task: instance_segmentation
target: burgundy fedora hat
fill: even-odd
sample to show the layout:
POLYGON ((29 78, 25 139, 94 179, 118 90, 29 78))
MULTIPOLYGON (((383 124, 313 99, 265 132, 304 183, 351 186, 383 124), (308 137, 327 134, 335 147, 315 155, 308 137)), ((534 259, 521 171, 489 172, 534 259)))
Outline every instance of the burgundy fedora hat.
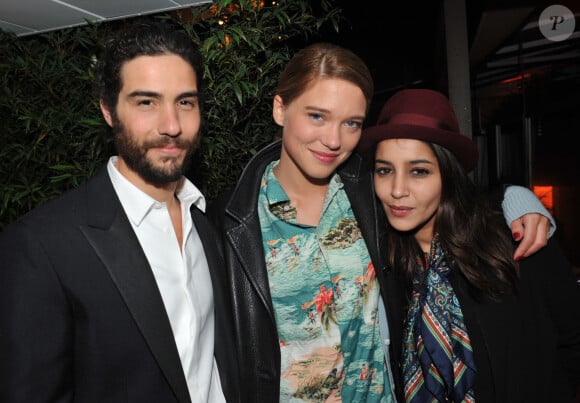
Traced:
POLYGON ((364 129, 357 149, 363 154, 367 154, 373 150, 375 145, 382 140, 400 138, 420 140, 441 145, 453 153, 461 164, 467 171, 471 171, 477 165, 478 155, 476 144, 469 138, 461 133, 453 110, 446 96, 439 92, 427 89, 406 89, 398 92, 389 99, 382 108, 376 125, 364 129))

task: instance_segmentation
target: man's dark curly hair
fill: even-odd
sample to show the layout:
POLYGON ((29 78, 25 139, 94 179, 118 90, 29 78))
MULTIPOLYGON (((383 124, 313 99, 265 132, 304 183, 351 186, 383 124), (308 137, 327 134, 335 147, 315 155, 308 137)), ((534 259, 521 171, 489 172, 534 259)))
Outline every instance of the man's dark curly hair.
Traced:
POLYGON ((109 109, 115 110, 122 85, 120 73, 123 64, 140 56, 151 56, 167 54, 173 54, 179 56, 191 65, 196 75, 199 94, 199 102, 202 103, 202 68, 203 58, 196 45, 184 30, 176 24, 165 21, 141 21, 132 24, 121 30, 115 36, 108 40, 97 62, 95 74, 95 87, 98 96, 109 109))

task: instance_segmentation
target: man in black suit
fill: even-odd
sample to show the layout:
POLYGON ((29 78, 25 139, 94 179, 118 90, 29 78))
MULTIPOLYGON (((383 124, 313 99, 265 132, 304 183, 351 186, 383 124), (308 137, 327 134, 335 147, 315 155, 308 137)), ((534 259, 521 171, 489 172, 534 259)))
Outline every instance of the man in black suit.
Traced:
POLYGON ((19 402, 213 402, 237 401, 237 377, 229 297, 224 280, 222 255, 216 243, 217 236, 205 216, 205 198, 183 174, 199 142, 202 58, 198 50, 184 32, 162 23, 139 23, 109 41, 98 65, 97 74, 101 111, 112 130, 118 152, 98 174, 80 187, 36 209, 8 227, 0 236, 0 402, 19 402))

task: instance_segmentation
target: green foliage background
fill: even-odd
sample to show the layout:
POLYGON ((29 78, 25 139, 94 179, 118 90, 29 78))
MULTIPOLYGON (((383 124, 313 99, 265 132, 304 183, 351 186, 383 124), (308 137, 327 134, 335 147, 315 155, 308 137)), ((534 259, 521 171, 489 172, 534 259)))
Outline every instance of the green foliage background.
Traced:
MULTIPOLYGON (((82 183, 104 164, 114 151, 108 128, 100 115, 98 101, 93 93, 93 66, 102 43, 109 34, 124 24, 123 20, 60 30, 32 36, 19 37, 0 30, 0 115, 2 126, 0 133, 0 229, 31 209, 82 183)), ((271 103, 279 74, 298 44, 307 43, 323 29, 338 30, 342 12, 333 6, 333 1, 284 0, 264 6, 254 0, 219 0, 210 4, 165 14, 137 18, 170 18, 179 21, 199 46, 205 58, 204 84, 206 88, 202 130, 203 142, 189 177, 200 187, 209 200, 233 184, 249 158, 272 139, 277 129, 271 117, 271 103)))

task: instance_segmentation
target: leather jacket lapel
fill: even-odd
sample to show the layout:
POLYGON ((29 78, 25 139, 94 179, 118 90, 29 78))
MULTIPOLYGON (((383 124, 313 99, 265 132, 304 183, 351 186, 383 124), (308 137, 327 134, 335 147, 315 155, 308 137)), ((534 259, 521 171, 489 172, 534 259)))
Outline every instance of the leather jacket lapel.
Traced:
POLYGON ((250 283, 254 286, 262 301, 265 301, 265 306, 270 316, 273 323, 275 323, 275 318, 272 305, 267 270, 264 261, 264 253, 262 243, 261 232, 257 216, 252 216, 249 221, 231 228, 227 232, 227 237, 232 244, 236 245, 235 249, 240 262, 250 283))
POLYGON ((263 243, 261 236, 261 228, 257 211, 258 197, 261 180, 255 178, 261 178, 268 164, 280 157, 281 142, 279 141, 271 144, 255 156, 247 165, 242 176, 246 180, 237 186, 230 198, 233 202, 225 205, 225 214, 228 218, 228 223, 225 228, 225 236, 230 243, 248 279, 263 302, 272 322, 275 328, 275 318, 269 286, 268 275, 264 257, 263 243))

